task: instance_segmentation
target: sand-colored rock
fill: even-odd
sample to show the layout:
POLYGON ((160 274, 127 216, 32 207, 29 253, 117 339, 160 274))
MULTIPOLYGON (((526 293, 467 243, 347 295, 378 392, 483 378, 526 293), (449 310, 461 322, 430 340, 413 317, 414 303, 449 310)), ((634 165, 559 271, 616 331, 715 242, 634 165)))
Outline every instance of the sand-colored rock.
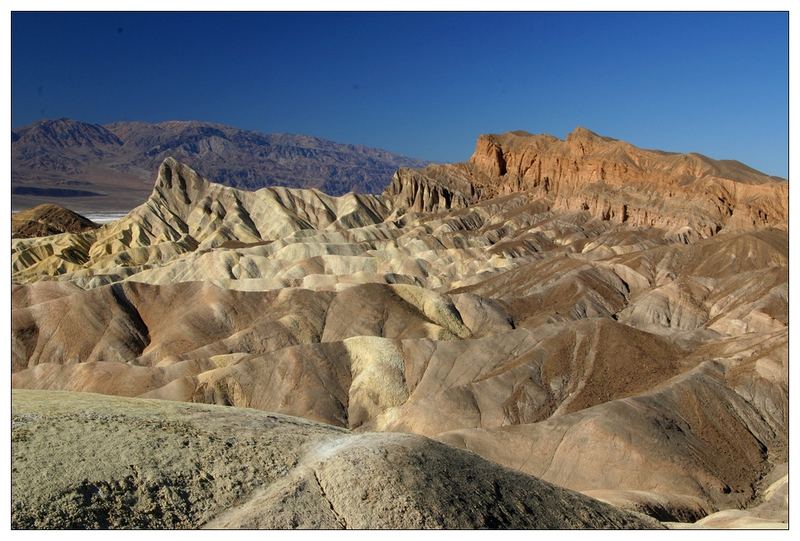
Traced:
POLYGON ((725 510, 710 514, 694 523, 682 523, 668 522, 666 526, 676 529, 724 529, 788 529, 788 481, 787 464, 779 465, 763 481, 767 487, 763 492, 758 504, 743 510, 737 509, 725 510))

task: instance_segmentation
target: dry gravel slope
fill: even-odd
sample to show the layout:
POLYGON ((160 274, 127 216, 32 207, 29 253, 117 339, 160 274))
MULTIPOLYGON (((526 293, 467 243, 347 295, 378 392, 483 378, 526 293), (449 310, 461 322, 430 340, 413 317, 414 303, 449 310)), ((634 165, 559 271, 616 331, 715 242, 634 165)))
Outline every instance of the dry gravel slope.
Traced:
POLYGON ((382 433, 353 434, 349 431, 296 418, 250 410, 62 392, 14 391, 12 406, 13 475, 12 480, 12 527, 25 528, 376 528, 659 528, 659 523, 494 464, 476 456, 415 435, 382 433))

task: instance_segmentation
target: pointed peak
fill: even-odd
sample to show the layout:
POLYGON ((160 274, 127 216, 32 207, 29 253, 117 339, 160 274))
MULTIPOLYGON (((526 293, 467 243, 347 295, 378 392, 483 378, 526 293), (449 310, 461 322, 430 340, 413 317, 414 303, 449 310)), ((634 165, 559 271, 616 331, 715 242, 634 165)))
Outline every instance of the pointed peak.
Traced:
POLYGON ((173 168, 180 167, 181 163, 177 161, 173 156, 167 156, 162 162, 161 167, 160 165, 160 170, 167 168, 173 168))
POLYGON ((578 126, 570 133, 569 133, 565 139, 568 145, 575 147, 579 146, 582 152, 586 153, 604 143, 618 142, 618 140, 613 138, 600 135, 584 127, 578 126))
POLYGON ((194 195, 203 189, 209 182, 200 176, 197 172, 187 165, 170 156, 165 158, 159 168, 154 190, 163 196, 167 193, 179 195, 182 202, 188 203, 194 199, 194 195))
POLYGON ((156 184, 162 184, 170 188, 172 187, 173 177, 179 175, 182 164, 172 157, 170 156, 164 159, 158 169, 156 184))
POLYGON ((204 182, 209 182, 204 179, 192 168, 188 165, 178 160, 171 156, 167 156, 162 162, 159 168, 159 176, 163 174, 169 175, 176 173, 186 176, 196 176, 200 180, 204 182))
POLYGON ((587 128, 579 126, 567 135, 566 139, 567 141, 579 139, 607 139, 592 131, 587 128))

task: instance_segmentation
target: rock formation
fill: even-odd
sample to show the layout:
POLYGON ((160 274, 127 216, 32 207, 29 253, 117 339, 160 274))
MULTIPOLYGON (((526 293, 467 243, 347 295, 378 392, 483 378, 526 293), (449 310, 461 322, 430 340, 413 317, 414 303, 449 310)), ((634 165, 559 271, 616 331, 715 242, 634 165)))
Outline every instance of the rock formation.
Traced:
MULTIPOLYGON (((519 133, 481 137, 470 162, 398 171, 384 194, 332 197, 315 190, 268 188, 249 192, 214 184, 174 159, 164 160, 150 198, 123 218, 91 231, 12 241, 12 385, 19 390, 80 391, 141 398, 248 408, 305 418, 392 454, 400 464, 415 463, 409 446, 460 462, 466 450, 510 470, 670 523, 706 525, 779 524, 787 520, 781 480, 788 458, 788 205, 786 184, 733 162, 644 150, 579 129, 565 140, 519 133), (445 443, 444 447, 415 436, 393 436, 389 433, 412 433, 445 443)), ((337 485, 353 473, 334 467, 342 476, 318 483, 336 509, 351 509, 337 518, 322 501, 307 473, 290 474, 239 507, 218 500, 212 517, 203 506, 175 511, 173 525, 276 526, 353 525, 479 526, 443 508, 425 515, 411 489, 407 518, 378 518, 353 512, 337 485), (283 505, 269 520, 260 509, 283 505), (299 509, 309 509, 310 522, 298 521, 299 509)), ((516 522, 480 513, 484 526, 536 525, 544 522, 516 522)), ((396 481, 377 474, 362 483, 395 486, 396 481)), ((409 483, 437 484, 435 479, 408 472, 409 483)), ((49 524, 46 510, 20 524, 49 524)), ((599 525, 568 514, 567 525, 599 525)), ((183 473, 186 482, 201 483, 199 472, 183 473)), ((486 498, 501 498, 478 490, 478 509, 486 498)), ((528 497, 514 491, 513 507, 528 497)), ((45 394, 29 394, 26 408, 45 394)))
POLYGON ((419 172, 400 170, 390 188, 390 194, 399 193, 400 186, 419 185, 429 186, 430 197, 409 208, 426 210, 450 208, 449 200, 455 199, 461 204, 522 192, 548 201, 551 211, 586 211, 594 218, 643 227, 656 227, 669 230, 681 235, 704 238, 717 233, 723 228, 745 230, 762 227, 786 228, 788 217, 788 183, 763 174, 738 162, 713 160, 698 154, 679 154, 637 148, 625 142, 598 135, 584 128, 577 128, 562 141, 552 136, 514 132, 479 137, 474 152, 468 163, 445 166, 430 166, 419 172), (437 196, 447 192, 447 200, 437 196))

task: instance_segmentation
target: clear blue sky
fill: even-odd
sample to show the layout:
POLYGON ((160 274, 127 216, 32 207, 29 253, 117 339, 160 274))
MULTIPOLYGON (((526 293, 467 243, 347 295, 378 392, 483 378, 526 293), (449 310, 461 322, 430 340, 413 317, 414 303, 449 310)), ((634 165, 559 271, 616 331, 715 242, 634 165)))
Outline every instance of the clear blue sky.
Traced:
POLYGON ((208 120, 265 132, 305 133, 347 143, 363 144, 435 161, 462 161, 470 155, 477 135, 520 129, 562 137, 578 125, 646 147, 678 151, 695 151, 717 158, 736 158, 770 174, 788 175, 788 15, 781 13, 630 14, 626 13, 287 13, 17 13, 12 14, 12 124, 17 127, 42 118, 67 117, 97 123, 125 120, 158 121, 176 119, 208 120))

